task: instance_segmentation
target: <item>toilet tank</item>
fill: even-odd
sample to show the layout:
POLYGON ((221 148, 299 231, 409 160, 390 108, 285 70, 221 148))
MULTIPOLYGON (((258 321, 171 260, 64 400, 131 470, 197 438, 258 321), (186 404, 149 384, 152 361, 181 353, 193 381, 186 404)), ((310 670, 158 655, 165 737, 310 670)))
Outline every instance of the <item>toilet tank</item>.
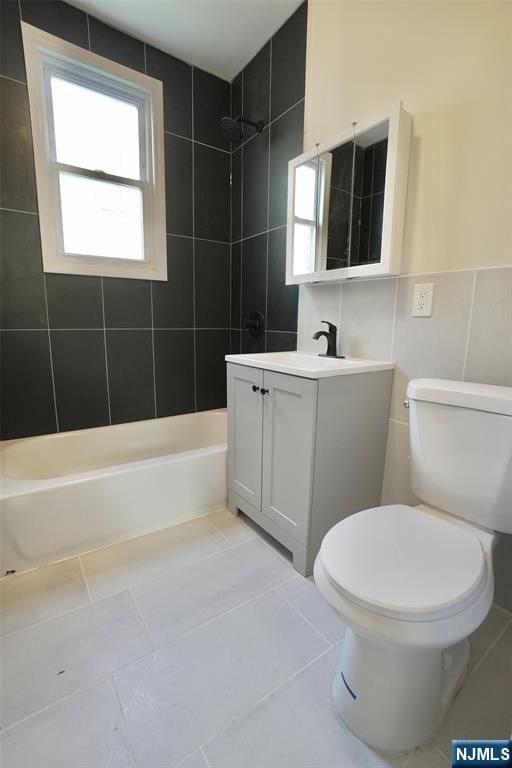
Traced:
POLYGON ((408 386, 411 475, 412 488, 417 497, 433 506, 483 527, 499 532, 512 533, 512 388, 436 379, 415 379, 408 386))

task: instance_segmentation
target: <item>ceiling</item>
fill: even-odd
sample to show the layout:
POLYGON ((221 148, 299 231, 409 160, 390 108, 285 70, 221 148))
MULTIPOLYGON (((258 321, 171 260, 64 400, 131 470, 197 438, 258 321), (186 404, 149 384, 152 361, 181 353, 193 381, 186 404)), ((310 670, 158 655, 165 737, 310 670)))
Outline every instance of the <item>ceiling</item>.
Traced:
POLYGON ((303 0, 71 0, 72 4, 127 33, 139 38, 174 56, 228 80, 232 79, 252 58, 262 46, 279 28, 300 4, 303 0))

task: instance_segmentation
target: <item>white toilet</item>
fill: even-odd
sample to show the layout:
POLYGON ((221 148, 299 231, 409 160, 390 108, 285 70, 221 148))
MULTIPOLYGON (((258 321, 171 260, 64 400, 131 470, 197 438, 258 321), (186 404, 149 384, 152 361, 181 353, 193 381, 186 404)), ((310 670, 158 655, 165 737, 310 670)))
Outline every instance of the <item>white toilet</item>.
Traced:
POLYGON ((492 557, 497 532, 512 533, 512 388, 430 379, 411 380, 407 392, 410 421, 410 450, 412 490, 425 503, 415 507, 396 505, 369 509, 350 516, 333 527, 324 538, 314 566, 314 578, 321 593, 348 625, 332 687, 335 707, 347 725, 360 739, 377 748, 402 751, 414 748, 433 736, 462 682, 470 654, 468 636, 483 622, 491 606, 494 592, 492 557))

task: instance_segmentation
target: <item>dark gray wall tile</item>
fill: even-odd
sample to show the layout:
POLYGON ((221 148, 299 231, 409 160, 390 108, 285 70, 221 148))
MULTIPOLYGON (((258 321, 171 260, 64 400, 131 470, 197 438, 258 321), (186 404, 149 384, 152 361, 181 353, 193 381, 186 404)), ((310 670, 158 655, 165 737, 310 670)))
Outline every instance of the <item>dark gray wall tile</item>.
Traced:
POLYGON ((104 335, 103 330, 79 330, 75 331, 53 330, 51 334, 52 354, 59 425, 61 431, 103 426, 109 422, 104 335))
POLYGON ((0 211, 0 280, 1 290, 0 313, 2 328, 46 328, 47 324, 39 229, 39 218, 32 214, 18 213, 10 211, 0 211))
POLYGON ((241 331, 236 329, 231 329, 230 334, 230 354, 241 354, 241 331))
POLYGON ((167 233, 192 236, 193 232, 192 168, 192 144, 189 140, 176 137, 166 133, 165 138, 165 167, 166 189, 166 219, 167 233))
POLYGON ((103 328, 103 317, 101 283, 101 278, 97 277, 53 274, 46 274, 46 281, 49 321, 51 328, 60 329, 103 328))
POLYGON ((21 11, 23 20, 71 43, 88 49, 87 15, 78 9, 59 0, 21 0, 21 11))
POLYGON ((269 133, 268 128, 248 142, 242 147, 243 157, 243 237, 245 238, 255 234, 259 234, 267 229, 268 194, 268 167, 269 133))
POLYGON ((272 38, 272 50, 271 115, 273 119, 304 97, 305 85, 306 44, 307 24, 307 4, 305 1, 272 38))
POLYGON ((106 336, 110 402, 112 423, 120 423, 153 418, 155 414, 154 400, 152 334, 151 330, 108 330, 106 336))
POLYGON ((27 89, 25 85, 3 78, 0 90, 0 166, 2 170, 0 178, 0 207, 25 211, 37 212, 37 204, 33 152, 27 89))
POLYGON ((231 243, 240 240, 242 236, 241 229, 242 223, 241 219, 242 209, 242 150, 240 149, 232 153, 231 160, 231 243))
POLYGON ((105 324, 107 328, 148 328, 152 326, 151 313, 151 282, 147 280, 104 278, 103 283, 105 318, 105 324))
POLYGON ((303 149, 304 105, 303 101, 270 126, 270 228, 272 228, 286 224, 287 206, 288 171, 288 161, 302 153, 303 149))
POLYGON ((295 351, 297 348, 297 333, 292 333, 276 332, 266 331, 266 351, 270 352, 291 351, 295 351))
POLYGON ((285 331, 297 331, 298 299, 298 285, 286 285, 286 226, 282 228, 269 232, 268 270, 267 329, 285 331))
POLYGON ((146 49, 146 67, 147 74, 163 82, 164 118, 164 129, 188 138, 192 138, 192 67, 184 62, 148 45, 146 49))
POLYGON ((242 285, 241 280, 241 256, 242 246, 240 242, 231 246, 231 328, 241 328, 241 289, 242 285))
POLYGON ((229 184, 230 164, 230 159, 227 153, 200 145, 194 144, 195 158, 194 168, 195 220, 195 236, 197 237, 219 241, 228 242, 230 234, 230 209, 229 200, 230 188, 229 184))
POLYGON ((157 407, 157 416, 160 417, 195 411, 194 370, 194 330, 154 330, 155 358, 155 376, 157 407))
POLYGON ((228 82, 195 67, 193 73, 194 132, 194 139, 200 142, 229 151, 229 142, 225 137, 220 127, 220 118, 230 114, 230 86, 228 82))
POLYGON ((265 331, 259 337, 255 338, 246 330, 242 330, 241 349, 242 354, 257 354, 265 352, 266 336, 265 331))
POLYGON ((226 404, 226 367, 224 356, 229 353, 230 343, 230 330, 197 330, 196 335, 196 365, 197 387, 197 407, 198 411, 219 408, 224 408, 226 404))
POLYGON ((56 426, 48 335, 46 331, 2 331, 1 336, 2 365, 0 367, 0 399, 1 404, 0 423, 2 439, 20 438, 32 435, 56 432, 56 426))
POLYGON ((267 233, 243 241, 242 246, 242 326, 252 312, 258 311, 265 315, 266 307, 266 283, 267 261, 267 233))
POLYGON ((91 47, 92 51, 114 61, 141 72, 145 72, 144 51, 144 43, 106 24, 91 16, 90 15, 89 20, 91 47))
POLYGON ((168 235, 167 240, 167 265, 168 277, 167 281, 154 281, 152 286, 153 296, 153 319, 154 327, 161 328, 192 328, 194 324, 193 262, 193 243, 192 239, 168 235))
POLYGON ((195 325, 199 328, 230 328, 230 248, 229 244, 201 241, 197 240, 195 244, 195 272, 196 310, 195 325))
POLYGON ((0 74, 21 81, 25 81, 26 77, 22 42, 20 25, 19 4, 16 0, 3 0, 0 4, 0 74))
MULTIPOLYGON (((266 126, 269 119, 270 64, 270 43, 267 43, 245 67, 243 73, 243 116, 257 122, 262 120, 266 126)), ((252 133, 252 128, 246 128, 246 137, 248 138, 252 133)))

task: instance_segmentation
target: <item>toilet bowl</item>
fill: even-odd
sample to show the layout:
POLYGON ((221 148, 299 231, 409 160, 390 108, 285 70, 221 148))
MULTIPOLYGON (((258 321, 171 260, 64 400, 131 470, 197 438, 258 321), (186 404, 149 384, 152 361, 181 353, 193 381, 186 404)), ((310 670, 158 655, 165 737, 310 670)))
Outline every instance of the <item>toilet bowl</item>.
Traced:
POLYGON ((512 389, 434 380, 418 380, 409 384, 412 483, 414 491, 421 486, 424 503, 414 507, 399 504, 368 509, 342 520, 326 534, 315 562, 314 577, 319 590, 348 625, 331 688, 335 706, 344 723, 361 739, 374 747, 397 751, 412 749, 432 738, 463 681, 470 655, 468 636, 483 622, 492 604, 494 586, 492 556, 498 530, 512 533, 512 478, 512 389), (490 459, 494 462, 491 476, 480 477, 490 459), (445 502, 443 510, 431 503, 440 499, 445 502), (496 442, 502 451, 498 458, 496 442))

